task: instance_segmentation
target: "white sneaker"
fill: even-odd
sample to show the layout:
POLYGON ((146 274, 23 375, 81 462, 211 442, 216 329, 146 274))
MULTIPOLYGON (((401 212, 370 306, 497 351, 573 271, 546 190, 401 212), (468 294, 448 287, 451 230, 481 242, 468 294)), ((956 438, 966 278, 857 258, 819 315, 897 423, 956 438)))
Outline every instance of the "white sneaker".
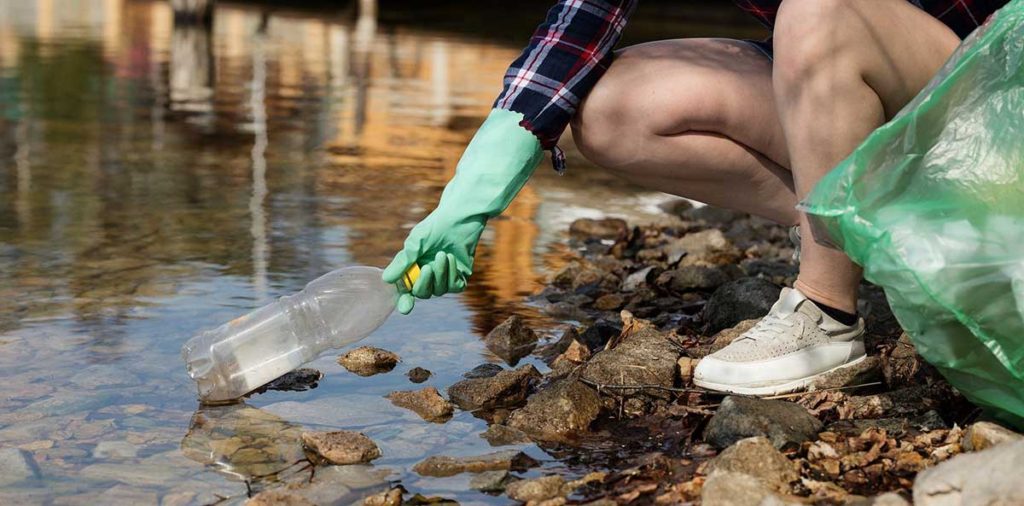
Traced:
POLYGON ((784 288, 779 299, 761 321, 726 347, 702 359, 694 370, 694 384, 705 389, 746 395, 767 396, 793 392, 807 387, 819 375, 858 363, 865 358, 863 319, 859 319, 855 325, 847 326, 835 320, 823 312, 797 289, 784 288))

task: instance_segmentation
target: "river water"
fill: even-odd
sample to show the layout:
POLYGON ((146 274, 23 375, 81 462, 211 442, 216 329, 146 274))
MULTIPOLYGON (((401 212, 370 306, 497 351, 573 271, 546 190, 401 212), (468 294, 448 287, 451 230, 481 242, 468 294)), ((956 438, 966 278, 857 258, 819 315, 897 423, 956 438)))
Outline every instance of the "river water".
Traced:
MULTIPOLYGON (((404 360, 391 373, 365 378, 346 372, 331 353, 311 364, 326 375, 313 391, 264 393, 239 406, 200 409, 178 352, 188 337, 301 288, 308 281, 340 265, 385 265, 411 227, 430 210, 468 140, 500 88, 500 75, 547 6, 527 1, 508 14, 497 1, 427 9, 403 4, 295 7, 288 3, 219 3, 210 29, 176 24, 165 2, 117 0, 0 0, 0 504, 179 504, 240 503, 252 492, 305 472, 296 435, 306 429, 359 429, 378 442, 384 455, 370 466, 354 467, 334 478, 353 501, 387 483, 401 482, 411 493, 449 497, 468 504, 506 502, 468 489, 468 477, 421 478, 409 469, 427 455, 475 455, 495 450, 479 435, 487 425, 464 411, 445 424, 431 424, 381 398, 390 391, 415 388, 404 373, 419 366, 435 373, 426 384, 442 390, 481 362, 501 363, 478 339, 513 312, 525 315, 547 340, 566 324, 545 319, 524 300, 562 260, 564 229, 575 217, 610 215, 656 220, 666 196, 623 185, 586 163, 566 139, 571 173, 560 178, 544 165, 511 208, 486 231, 468 292, 418 304, 413 317, 394 316, 363 343, 397 352, 404 360)), ((757 36, 759 30, 727 6, 694 8, 656 2, 640 10, 628 41, 706 34, 757 36)), ((520 446, 552 471, 582 473, 530 444, 520 446)))

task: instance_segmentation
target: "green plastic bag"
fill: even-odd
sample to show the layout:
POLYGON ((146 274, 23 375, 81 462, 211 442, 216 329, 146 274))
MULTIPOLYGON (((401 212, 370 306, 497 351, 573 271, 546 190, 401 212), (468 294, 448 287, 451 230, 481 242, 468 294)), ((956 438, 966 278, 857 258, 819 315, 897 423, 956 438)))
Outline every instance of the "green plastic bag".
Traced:
POLYGON ((966 39, 930 84, 891 121, 872 133, 856 151, 824 177, 799 207, 812 217, 816 238, 842 248, 865 272, 866 279, 884 288, 895 316, 914 341, 920 355, 936 366, 962 394, 1006 423, 1024 429, 1024 0, 1009 3, 966 39))

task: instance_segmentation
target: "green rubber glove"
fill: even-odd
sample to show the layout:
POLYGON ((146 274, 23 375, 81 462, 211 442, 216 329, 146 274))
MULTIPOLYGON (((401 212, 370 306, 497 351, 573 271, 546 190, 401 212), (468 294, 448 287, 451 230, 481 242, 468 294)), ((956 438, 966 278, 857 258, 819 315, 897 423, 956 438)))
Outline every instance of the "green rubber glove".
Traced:
POLYGON ((410 293, 401 293, 397 308, 403 314, 408 314, 414 307, 414 296, 422 299, 463 291, 471 274, 476 247, 487 220, 503 212, 525 184, 542 157, 542 149, 536 137, 520 125, 524 115, 506 110, 494 109, 473 137, 457 166, 455 175, 445 188, 436 209, 413 228, 400 251, 383 273, 383 281, 395 284, 413 264, 419 264, 421 272, 410 293))

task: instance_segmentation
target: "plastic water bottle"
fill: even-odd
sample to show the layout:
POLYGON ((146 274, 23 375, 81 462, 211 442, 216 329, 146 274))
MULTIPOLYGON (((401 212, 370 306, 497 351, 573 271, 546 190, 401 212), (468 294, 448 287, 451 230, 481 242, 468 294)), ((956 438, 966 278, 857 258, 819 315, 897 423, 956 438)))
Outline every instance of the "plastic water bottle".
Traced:
POLYGON ((328 273, 310 282, 301 292, 280 298, 275 302, 190 339, 183 347, 182 352, 189 376, 197 383, 200 399, 207 404, 235 400, 314 359, 328 349, 339 348, 363 339, 382 324, 394 310, 399 292, 410 288, 420 272, 415 265, 395 287, 381 281, 382 270, 372 267, 359 266, 339 269, 328 273))

